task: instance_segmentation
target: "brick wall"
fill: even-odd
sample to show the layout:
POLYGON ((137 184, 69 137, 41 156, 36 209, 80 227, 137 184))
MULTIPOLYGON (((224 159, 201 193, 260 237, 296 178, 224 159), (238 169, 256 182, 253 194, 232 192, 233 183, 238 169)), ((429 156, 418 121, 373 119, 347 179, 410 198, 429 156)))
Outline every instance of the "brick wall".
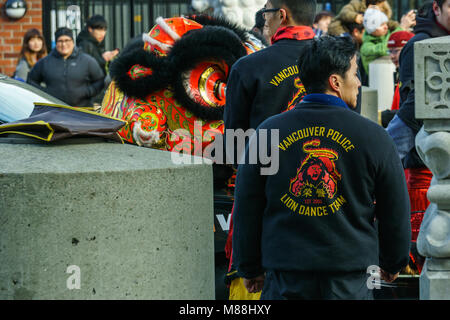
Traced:
POLYGON ((18 58, 22 45, 23 37, 27 30, 34 28, 38 29, 42 34, 42 1, 46 0, 27 0, 27 11, 24 17, 19 20, 10 20, 5 16, 3 6, 5 1, 1 0, 0 5, 1 12, 0 19, 0 72, 10 76, 14 73, 18 58))

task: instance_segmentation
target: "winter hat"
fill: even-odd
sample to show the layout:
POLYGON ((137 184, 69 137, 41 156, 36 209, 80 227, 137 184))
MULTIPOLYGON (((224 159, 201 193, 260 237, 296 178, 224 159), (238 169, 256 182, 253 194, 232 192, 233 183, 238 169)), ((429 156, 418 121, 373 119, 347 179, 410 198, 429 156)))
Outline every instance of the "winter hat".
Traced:
POLYGON ((67 36, 71 38, 73 41, 73 31, 71 29, 64 27, 60 27, 62 28, 58 28, 55 32, 55 41, 57 41, 59 37, 63 36, 67 36))
POLYGON ((367 33, 371 34, 372 33, 383 24, 383 23, 388 22, 388 17, 381 11, 377 9, 372 8, 368 8, 365 13, 364 15, 363 24, 367 33))
POLYGON ((403 47, 408 41, 410 39, 415 35, 414 33, 406 31, 399 31, 392 33, 389 38, 387 46, 389 47, 387 48, 403 47))

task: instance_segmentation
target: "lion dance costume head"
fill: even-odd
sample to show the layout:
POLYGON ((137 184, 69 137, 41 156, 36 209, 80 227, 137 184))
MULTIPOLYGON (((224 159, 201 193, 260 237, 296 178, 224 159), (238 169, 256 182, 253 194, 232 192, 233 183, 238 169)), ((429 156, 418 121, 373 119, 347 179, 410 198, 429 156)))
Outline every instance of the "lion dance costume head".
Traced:
POLYGON ((101 112, 110 116, 126 120, 127 124, 119 131, 120 136, 127 142, 147 147, 189 154, 194 154, 194 150, 201 150, 214 141, 215 134, 224 134, 223 113, 225 105, 225 94, 227 77, 232 65, 241 57, 263 48, 262 42, 250 33, 222 19, 203 16, 177 17, 166 19, 158 18, 154 27, 138 41, 128 46, 120 56, 111 64, 110 71, 112 81, 106 92, 102 105, 101 112))

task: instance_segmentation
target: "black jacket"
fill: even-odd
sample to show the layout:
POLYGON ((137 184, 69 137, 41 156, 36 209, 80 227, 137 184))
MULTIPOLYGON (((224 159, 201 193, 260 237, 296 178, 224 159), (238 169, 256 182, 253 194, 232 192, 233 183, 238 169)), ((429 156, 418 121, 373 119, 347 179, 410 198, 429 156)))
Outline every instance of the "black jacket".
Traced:
POLYGON ((91 99, 101 91, 104 85, 104 74, 96 61, 90 56, 82 52, 76 46, 72 54, 65 60, 55 49, 46 57, 38 61, 29 74, 27 82, 72 106, 85 107, 90 107, 93 105, 91 99), (45 83, 46 87, 41 87, 40 83, 45 83))
MULTIPOLYGON (((224 111, 224 119, 225 129, 241 130, 256 129, 258 125, 269 117, 280 113, 295 105, 305 94, 305 90, 299 79, 298 70, 298 59, 309 40, 281 39, 264 49, 241 58, 233 65, 227 82, 226 97, 226 105, 224 111)), ((227 157, 236 166, 243 150, 238 150, 235 142, 233 150, 226 148, 227 157)), ((231 143, 226 140, 226 144, 231 143)))
MULTIPOLYGON (((224 119, 225 129, 241 130, 254 129, 267 118, 293 108, 306 94, 304 87, 300 80, 298 73, 299 56, 310 40, 281 39, 270 46, 240 59, 233 65, 227 82, 226 99, 226 104, 224 112, 224 119)), ((361 94, 359 94, 357 105, 354 111, 360 114, 361 106, 361 94)), ((240 156, 235 147, 234 154, 234 164, 236 164, 240 156)), ((229 154, 230 150, 225 150, 229 154)))
MULTIPOLYGON (((434 14, 429 13, 427 17, 416 17, 417 24, 414 30, 415 36, 409 40, 402 50, 399 59, 399 68, 400 76, 399 81, 400 103, 400 107, 397 113, 401 120, 413 130, 415 134, 419 131, 423 124, 423 121, 415 118, 414 75, 414 43, 418 41, 425 40, 431 38, 439 37, 448 35, 448 33, 436 24, 434 14)), ((405 168, 423 167, 424 165, 418 155, 415 146, 407 155, 404 160, 404 164, 405 168)))
POLYGON ((410 204, 402 165, 398 157, 394 143, 382 127, 345 107, 339 107, 332 100, 329 105, 304 100, 292 110, 272 117, 262 123, 257 132, 263 129, 279 129, 279 141, 271 142, 269 133, 268 145, 278 145, 279 171, 274 175, 264 176, 260 174, 261 164, 239 164, 236 183, 234 211, 233 252, 233 263, 245 279, 255 277, 265 270, 335 272, 366 271, 369 266, 376 265, 391 273, 395 273, 408 264, 410 236, 410 204))
POLYGON ((290 102, 292 107, 299 101, 304 94, 304 87, 298 80, 296 88, 295 81, 298 76, 298 58, 308 40, 283 39, 264 49, 243 57, 233 65, 227 82, 226 105, 224 112, 224 121, 226 129, 241 129, 246 130, 250 128, 256 129, 259 124, 266 119, 287 109, 290 102), (272 101, 268 105, 267 101, 272 101))
POLYGON ((85 27, 79 34, 77 38, 76 44, 78 48, 82 49, 82 51, 93 57, 97 62, 103 71, 106 76, 106 62, 102 56, 105 51, 105 47, 104 40, 99 43, 89 32, 85 27))

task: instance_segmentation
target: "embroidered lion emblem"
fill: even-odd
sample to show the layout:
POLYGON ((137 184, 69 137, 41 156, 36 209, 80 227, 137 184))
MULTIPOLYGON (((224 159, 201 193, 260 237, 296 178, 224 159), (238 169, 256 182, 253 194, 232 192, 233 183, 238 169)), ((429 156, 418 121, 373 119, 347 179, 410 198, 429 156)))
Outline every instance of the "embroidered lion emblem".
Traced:
POLYGON ((290 193, 297 197, 316 198, 322 198, 327 197, 331 199, 334 197, 337 191, 337 182, 341 179, 341 175, 337 171, 334 163, 338 158, 337 152, 331 149, 325 148, 318 148, 320 145, 320 140, 315 139, 304 143, 303 146, 303 151, 308 154, 302 162, 297 171, 297 175, 291 180, 290 187, 290 193))

